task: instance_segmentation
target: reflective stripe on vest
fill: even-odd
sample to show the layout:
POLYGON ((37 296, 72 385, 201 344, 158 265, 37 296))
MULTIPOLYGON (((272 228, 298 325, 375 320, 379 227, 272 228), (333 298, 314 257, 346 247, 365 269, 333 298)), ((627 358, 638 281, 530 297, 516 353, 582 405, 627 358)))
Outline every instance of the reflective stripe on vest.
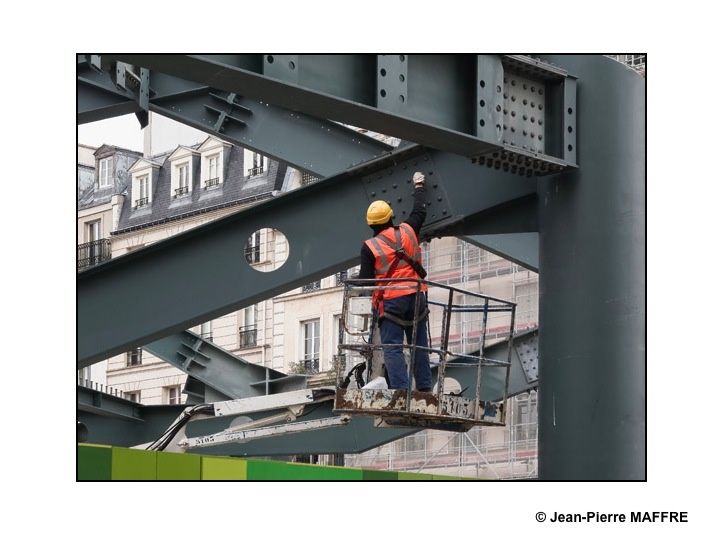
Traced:
MULTIPOLYGON (((375 275, 377 279, 392 278, 405 278, 420 279, 418 275, 410 264, 395 255, 396 250, 403 249, 408 258, 421 263, 421 250, 415 232, 409 224, 403 222, 397 228, 393 227, 384 230, 374 237, 366 241, 366 244, 375 257, 375 275), (390 268, 397 259, 392 275, 388 275, 390 268)), ((416 282, 411 281, 392 282, 389 286, 409 286, 404 289, 387 289, 383 291, 383 299, 389 299, 416 293, 416 282)), ((427 291, 427 286, 422 283, 420 291, 427 291)))

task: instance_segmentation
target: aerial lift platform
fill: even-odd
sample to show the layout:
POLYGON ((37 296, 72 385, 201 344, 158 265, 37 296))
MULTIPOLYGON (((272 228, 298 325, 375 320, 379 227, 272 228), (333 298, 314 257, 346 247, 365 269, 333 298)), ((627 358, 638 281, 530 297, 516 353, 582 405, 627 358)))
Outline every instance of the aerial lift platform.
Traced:
POLYGON ((142 448, 179 452, 327 428, 347 424, 353 416, 373 416, 375 428, 405 427, 465 432, 475 426, 504 426, 506 417, 509 380, 516 305, 512 302, 422 279, 392 278, 380 280, 348 279, 345 284, 337 353, 334 357, 336 384, 292 391, 279 394, 231 400, 188 407, 157 440, 142 448), (416 293, 415 315, 413 321, 403 321, 412 336, 410 343, 403 344, 409 380, 413 379, 415 350, 425 349, 438 370, 437 383, 432 392, 388 388, 384 374, 383 351, 388 345, 379 341, 377 313, 373 308, 370 295, 376 291, 404 289, 416 293), (487 336, 488 318, 492 313, 509 318, 508 358, 491 358, 484 355, 487 336), (453 351, 452 335, 459 326, 452 314, 476 314, 474 338, 479 341, 479 349, 473 353, 453 351), (185 427, 189 421, 237 415, 239 422, 219 432, 195 437, 185 437, 185 427), (463 397, 464 389, 447 387, 444 368, 452 358, 454 367, 474 370, 474 398, 463 397), (504 390, 500 401, 479 400, 483 375, 489 370, 504 370, 504 390), (310 408, 332 400, 334 416, 309 420, 302 419, 310 408), (428 347, 420 346, 415 343, 419 325, 428 327, 428 347), (256 420, 242 421, 244 416, 265 411, 282 411, 256 420), (433 341, 431 319, 440 320, 440 335, 433 341), (420 313, 420 294, 428 294, 426 313, 420 313), (428 293, 420 291, 427 284, 428 293))

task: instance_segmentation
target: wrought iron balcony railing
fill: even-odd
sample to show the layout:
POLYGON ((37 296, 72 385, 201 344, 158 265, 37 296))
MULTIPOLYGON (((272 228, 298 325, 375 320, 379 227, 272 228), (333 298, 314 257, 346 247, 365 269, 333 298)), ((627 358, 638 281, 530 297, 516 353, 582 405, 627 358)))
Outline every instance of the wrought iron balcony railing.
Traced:
POLYGON ((189 192, 189 186, 185 186, 175 189, 175 197, 177 197, 181 195, 186 194, 189 192))
POLYGON ((257 166, 259 167, 255 167, 248 169, 248 176, 254 176, 262 174, 264 170, 264 166, 257 166))
POLYGON ((220 177, 214 177, 216 178, 212 178, 205 180, 205 189, 215 186, 219 185, 220 181, 220 177))
POLYGON ((257 344, 257 329, 256 325, 251 325, 247 326, 239 327, 239 344, 240 348, 246 348, 255 347, 257 344))
POLYGON ((149 202, 149 198, 148 197, 144 197, 144 198, 137 199, 135 202, 135 208, 139 208, 145 206, 147 206, 149 202))
POLYGON ((305 293, 320 290, 321 286, 321 282, 319 281, 315 281, 310 283, 309 283, 302 286, 302 292, 305 293))
POLYGON ((315 374, 319 373, 320 369, 320 365, 319 358, 312 358, 310 359, 305 359, 301 361, 302 366, 303 364, 305 374, 315 374))
POLYGON ((111 258, 111 254, 110 239, 101 239, 94 241, 88 242, 77 246, 77 269, 82 270, 108 260, 111 258))

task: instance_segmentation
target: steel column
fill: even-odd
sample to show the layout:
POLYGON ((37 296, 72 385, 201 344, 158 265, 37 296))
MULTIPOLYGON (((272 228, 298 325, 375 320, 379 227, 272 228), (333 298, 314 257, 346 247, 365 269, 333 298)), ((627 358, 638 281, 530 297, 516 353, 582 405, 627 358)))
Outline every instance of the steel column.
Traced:
POLYGON ((579 170, 542 180, 539 191, 540 209, 540 310, 539 477, 548 480, 618 480, 645 479, 646 475, 645 224, 645 79, 619 63, 602 56, 581 56, 548 57, 578 76, 577 107, 568 106, 566 128, 576 132, 579 170))

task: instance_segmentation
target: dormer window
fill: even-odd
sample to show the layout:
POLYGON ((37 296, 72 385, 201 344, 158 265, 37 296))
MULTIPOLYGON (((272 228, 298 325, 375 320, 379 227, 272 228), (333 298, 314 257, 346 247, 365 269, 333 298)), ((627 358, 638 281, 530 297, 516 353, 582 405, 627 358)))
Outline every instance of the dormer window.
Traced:
POLYGON ((111 176, 112 156, 107 158, 101 159, 99 161, 99 179, 98 183, 100 188, 109 187, 111 184, 111 176))
POLYGON ((212 137, 208 137, 198 149, 201 155, 201 187, 206 190, 218 187, 225 182, 223 166, 225 153, 230 151, 230 145, 212 137))

